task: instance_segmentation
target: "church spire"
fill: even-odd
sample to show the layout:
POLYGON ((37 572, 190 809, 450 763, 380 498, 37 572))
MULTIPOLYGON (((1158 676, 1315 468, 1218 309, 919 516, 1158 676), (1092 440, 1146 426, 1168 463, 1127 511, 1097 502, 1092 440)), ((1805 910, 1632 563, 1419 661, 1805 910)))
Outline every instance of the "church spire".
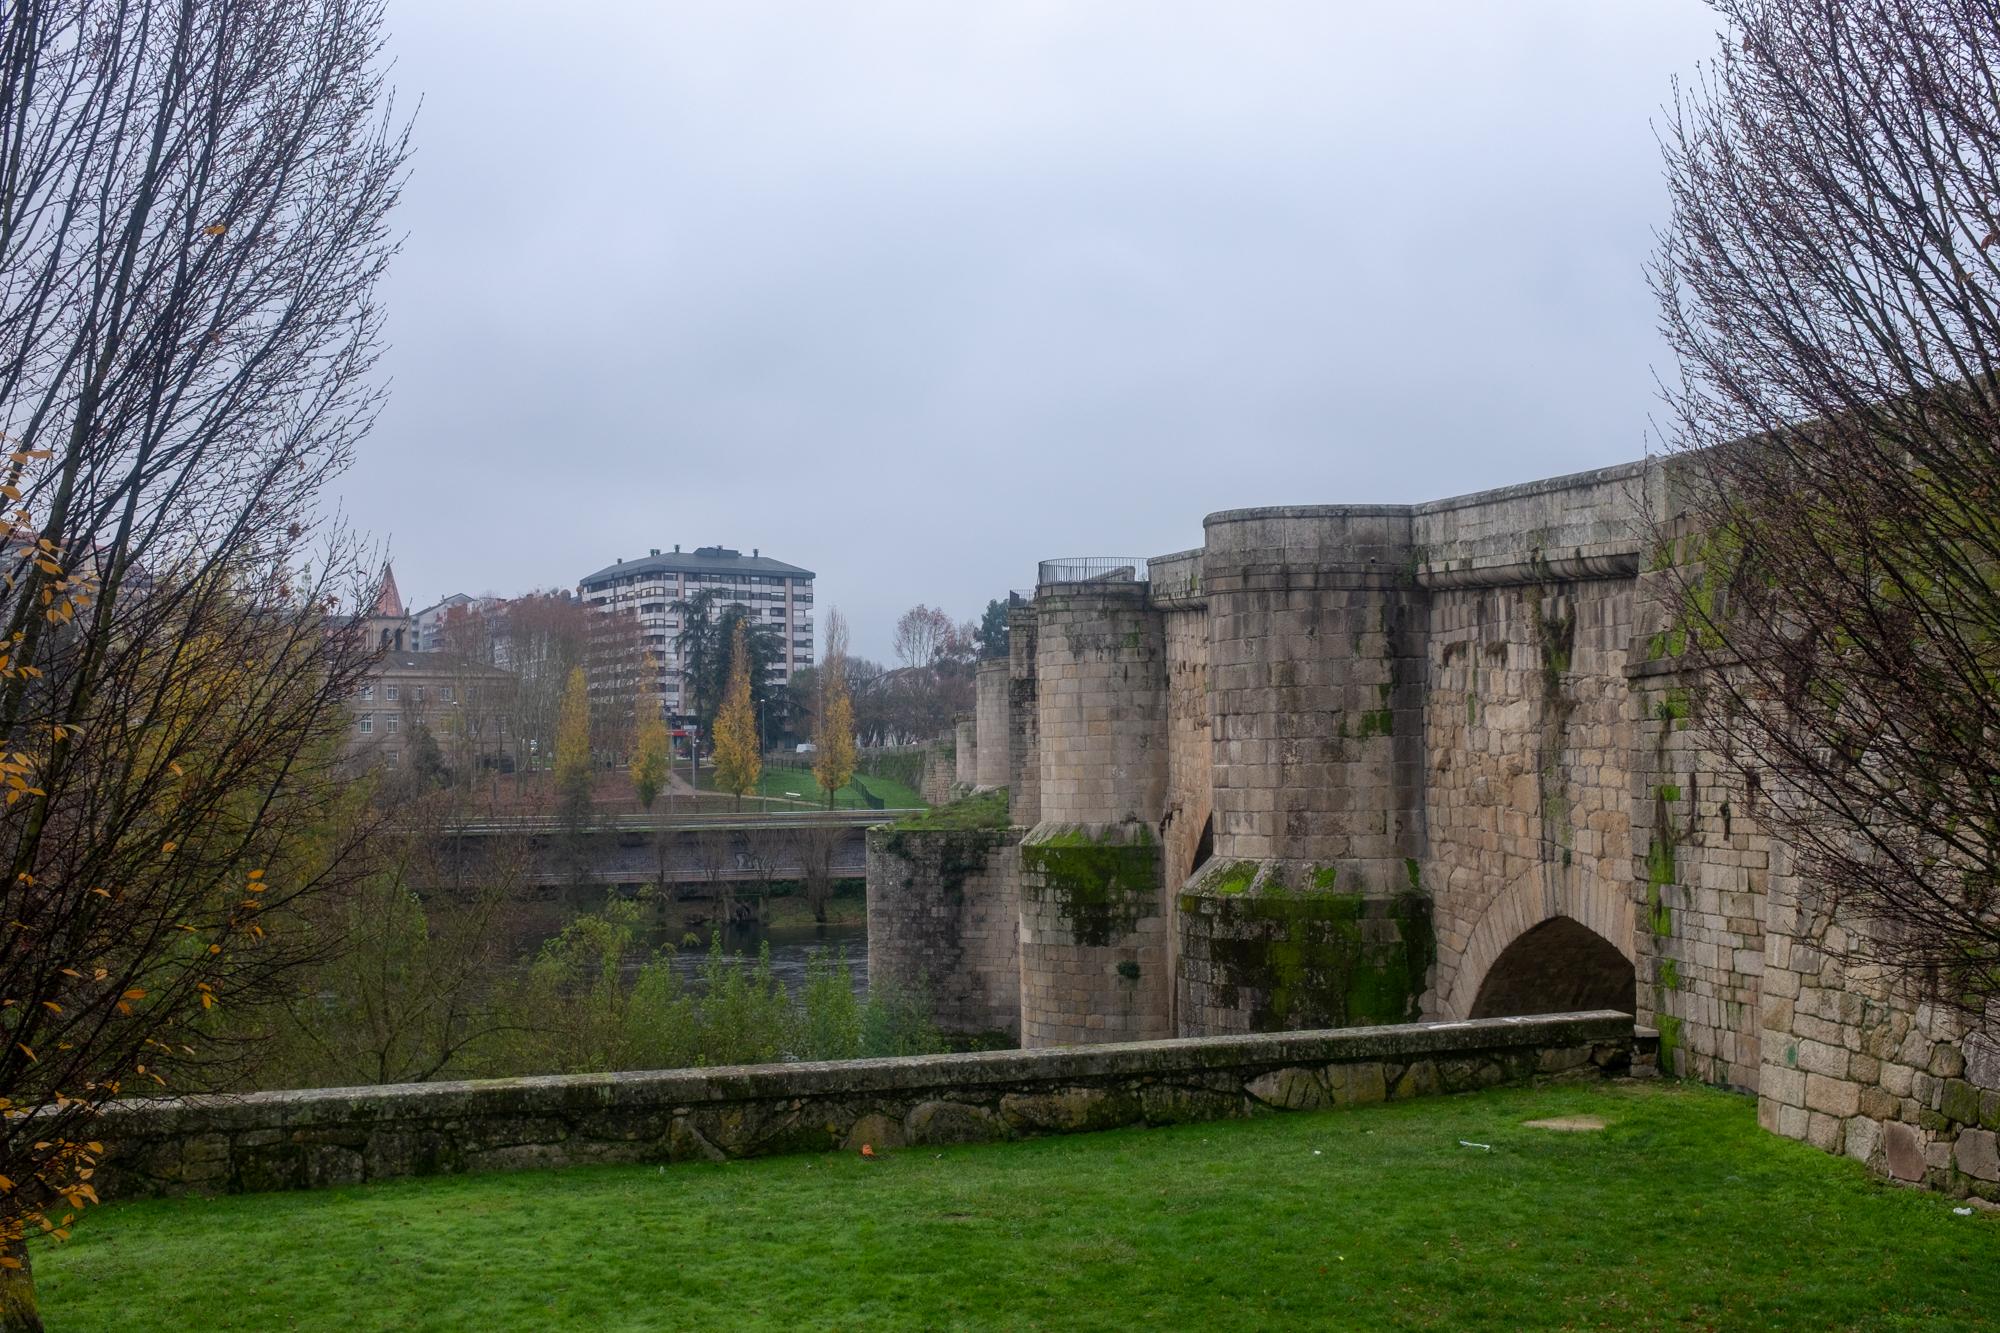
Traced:
POLYGON ((399 594, 391 563, 385 562, 379 593, 371 614, 375 617, 402 617, 406 614, 399 594))

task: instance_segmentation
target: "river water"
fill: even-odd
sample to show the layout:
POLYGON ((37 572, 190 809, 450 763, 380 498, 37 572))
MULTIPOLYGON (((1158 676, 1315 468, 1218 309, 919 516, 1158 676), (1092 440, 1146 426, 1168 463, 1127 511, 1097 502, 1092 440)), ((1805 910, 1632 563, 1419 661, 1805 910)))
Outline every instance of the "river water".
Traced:
MULTIPOLYGON (((789 993, 796 995, 804 984, 809 957, 816 951, 827 951, 846 960, 857 995, 866 995, 868 975, 867 936, 865 922, 851 921, 820 926, 811 922, 768 926, 751 922, 722 927, 724 956, 730 967, 754 967, 760 947, 768 943, 773 973, 789 993)), ((706 966, 714 927, 705 923, 691 928, 680 920, 661 920, 657 917, 642 929, 641 939, 647 950, 670 950, 673 969, 683 982, 697 987, 706 966)), ((522 966, 532 959, 545 940, 557 935, 578 909, 552 901, 522 905, 511 918, 511 952, 522 966)), ((624 966, 629 980, 647 959, 634 956, 624 966)))
MULTIPOLYGON (((732 966, 754 966, 760 947, 768 942, 773 973, 789 992, 796 995, 804 983, 809 956, 816 951, 826 951, 846 959, 857 995, 866 995, 868 972, 866 924, 855 924, 774 926, 739 925, 724 930, 723 950, 732 966)), ((678 948, 673 956, 673 968, 684 982, 697 983, 707 963, 708 945, 678 948)), ((664 946, 671 942, 662 938, 656 942, 664 946)))

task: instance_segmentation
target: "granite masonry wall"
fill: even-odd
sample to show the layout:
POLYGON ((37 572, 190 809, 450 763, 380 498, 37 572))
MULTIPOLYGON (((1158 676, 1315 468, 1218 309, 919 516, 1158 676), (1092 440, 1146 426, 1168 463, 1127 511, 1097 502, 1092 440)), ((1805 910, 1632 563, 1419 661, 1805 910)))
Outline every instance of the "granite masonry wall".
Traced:
POLYGON ((2000 1013, 1976 1022, 1926 1006, 1881 977, 1843 965, 1846 923, 1822 921, 1762 818, 1762 794, 1701 746, 1701 681, 1685 679, 1666 612, 1678 506, 1669 467, 1644 462, 1412 506, 1321 506, 1231 511, 1208 517, 1203 547, 1148 561, 1148 580, 1109 590, 1054 585, 1014 610, 1008 734, 1010 779, 1042 788, 1023 823, 1020 915, 1024 1042, 1087 1041, 1171 1030, 1185 1036, 1604 1007, 1629 1011, 1658 1037, 1664 1072, 1756 1092, 1768 1128, 1860 1159, 1896 1178, 2000 1197, 2000 1013), (1094 888, 1053 894, 1031 860, 1063 839, 1100 861, 1094 888), (1171 997, 1143 991, 1158 970, 1173 977, 1171 997))
POLYGON ((954 788, 959 791, 969 791, 977 785, 978 773, 978 735, 976 714, 959 714, 954 723, 954 745, 955 767, 953 781, 954 788))
POLYGON ((1169 916, 1158 827, 1167 785, 1165 631, 1142 582, 1053 584, 1039 589, 1036 685, 1040 762, 1040 821, 1021 841, 1022 1040, 1025 1047, 1153 1038, 1170 1034, 1169 916))
POLYGON ((591 1164, 708 1161, 783 1153, 929 1146, 1355 1105, 1555 1076, 1580 1078, 1627 1071, 1634 1060, 1634 1029, 1626 1015, 1595 1013, 1524 1019, 940 1056, 325 1090, 116 1103, 100 1122, 110 1151, 95 1181, 107 1198, 325 1187, 410 1176, 591 1164))
POLYGON ((1019 871, 1020 829, 902 829, 887 825, 870 830, 867 839, 867 914, 871 983, 927 996, 933 1021, 947 1034, 1018 1039, 1020 1032, 1019 871))
POLYGON ((1550 988, 1568 984, 1606 1007, 1634 1008, 1636 947, 1631 887, 1630 762, 1636 707, 1623 673, 1631 641, 1645 469, 1634 465, 1417 506, 1413 519, 1417 583, 1427 591, 1424 802, 1429 836, 1423 876, 1434 902, 1439 948, 1431 1011, 1472 1014, 1519 1002, 1554 1003, 1550 988), (1590 936, 1563 928, 1533 932, 1556 921, 1574 922, 1590 936))
POLYGON ((1009 664, 1005 659, 980 662, 976 672, 975 719, 975 787, 981 790, 991 790, 1008 786, 1010 780, 1011 754, 1009 731, 1009 664))

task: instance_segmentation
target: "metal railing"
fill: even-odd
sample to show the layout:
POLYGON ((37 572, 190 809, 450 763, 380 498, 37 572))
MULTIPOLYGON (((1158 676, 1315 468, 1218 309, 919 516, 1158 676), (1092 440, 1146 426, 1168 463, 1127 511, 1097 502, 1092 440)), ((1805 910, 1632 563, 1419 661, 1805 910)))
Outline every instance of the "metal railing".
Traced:
POLYGON ((1127 557, 1072 557, 1041 561, 1038 568, 1038 584, 1118 582, 1123 583, 1147 582, 1148 564, 1145 558, 1127 557))

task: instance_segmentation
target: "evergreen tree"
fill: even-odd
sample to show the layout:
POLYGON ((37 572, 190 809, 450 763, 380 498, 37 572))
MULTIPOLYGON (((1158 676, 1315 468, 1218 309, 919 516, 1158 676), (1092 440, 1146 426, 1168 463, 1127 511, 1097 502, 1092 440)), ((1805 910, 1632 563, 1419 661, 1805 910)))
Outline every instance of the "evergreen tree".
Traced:
POLYGON ((1009 655, 1010 637, 1007 602, 1000 599, 992 599, 988 604, 974 635, 980 660, 1004 659, 1009 655))

